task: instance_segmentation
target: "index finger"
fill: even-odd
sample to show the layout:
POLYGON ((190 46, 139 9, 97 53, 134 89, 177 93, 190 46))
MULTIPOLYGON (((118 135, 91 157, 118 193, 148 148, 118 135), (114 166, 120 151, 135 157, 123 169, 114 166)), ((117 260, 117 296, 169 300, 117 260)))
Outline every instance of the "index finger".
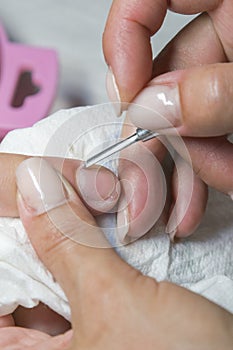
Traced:
POLYGON ((215 9, 223 1, 217 0, 205 0, 199 1, 174 0, 170 1, 164 0, 136 0, 132 1, 124 0, 115 0, 112 5, 106 25, 103 37, 103 48, 106 61, 109 67, 111 68, 108 81, 110 99, 115 99, 115 102, 130 102, 152 77, 152 51, 150 42, 151 36, 155 34, 162 25, 168 6, 175 12, 186 14, 192 14, 215 9))
MULTIPOLYGON (((85 171, 80 171, 81 160, 65 159, 57 157, 46 157, 47 161, 68 180, 74 188, 80 195, 82 199, 88 207, 93 215, 98 215, 104 212, 107 212, 113 208, 117 202, 120 194, 120 188, 116 176, 107 169, 103 167, 92 167, 92 172, 89 171, 89 179, 85 171)), ((16 191, 17 193, 15 172, 20 163, 30 157, 25 155, 1 153, 0 156, 0 216, 13 217, 18 217, 18 210, 16 202, 16 191)))
POLYGON ((114 74, 119 91, 121 101, 130 102, 150 79, 152 72, 152 54, 150 38, 161 26, 167 10, 167 2, 163 0, 144 0, 130 1, 118 0, 113 2, 107 22, 103 37, 103 48, 106 61, 114 74))

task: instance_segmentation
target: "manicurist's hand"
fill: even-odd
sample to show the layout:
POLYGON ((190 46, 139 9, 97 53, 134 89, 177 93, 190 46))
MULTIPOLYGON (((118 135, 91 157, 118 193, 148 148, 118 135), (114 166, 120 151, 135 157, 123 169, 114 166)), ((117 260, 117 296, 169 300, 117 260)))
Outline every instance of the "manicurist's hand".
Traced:
MULTIPOLYGON (((63 345, 44 341, 43 347, 32 347, 36 349, 96 349, 149 349, 190 349, 209 350, 220 349, 227 350, 232 348, 233 334, 233 318, 231 314, 203 298, 175 285, 166 282, 158 283, 154 280, 144 276, 121 260, 110 246, 97 226, 93 217, 78 196, 67 182, 63 182, 57 172, 44 160, 32 158, 21 163, 17 170, 18 198, 19 213, 31 241, 38 255, 49 269, 65 291, 71 307, 73 333, 66 334, 66 340, 63 339, 63 345)), ((0 346, 4 350, 3 335, 10 342, 6 332, 11 332, 11 328, 1 328, 0 346)), ((21 341, 27 344, 27 333, 21 341)))
MULTIPOLYGON (((171 179, 172 195, 171 207, 166 230, 172 236, 184 237, 193 232, 201 220, 207 201, 207 184, 231 196, 233 195, 233 180, 232 176, 233 166, 232 156, 233 146, 228 141, 226 136, 233 132, 232 84, 233 68, 233 27, 232 23, 233 5, 232 0, 214 0, 192 1, 138 0, 134 1, 116 0, 112 3, 103 38, 104 53, 109 69, 107 80, 107 87, 110 99, 116 103, 117 113, 120 114, 122 108, 128 107, 128 117, 135 126, 155 130, 165 134, 174 134, 174 129, 183 137, 184 145, 179 148, 171 136, 168 138, 178 153, 174 159, 184 177, 184 186, 179 188, 177 169, 171 179), (189 14, 204 12, 197 17, 172 39, 157 57, 153 61, 150 39, 160 28, 168 9, 178 13, 189 14), (185 147, 191 157, 193 171, 193 190, 187 182, 190 161, 184 151, 185 147), (176 211, 172 210, 176 202, 176 211), (188 190, 191 194, 187 200, 188 190), (124 103, 132 102, 131 106, 124 103)), ((156 140, 146 144, 147 148, 161 161, 164 155, 164 145, 156 140)), ((129 205, 129 232, 134 230, 133 220, 137 213, 141 211, 142 202, 139 197, 134 203, 134 212, 129 205)), ((141 177, 135 179, 133 167, 126 178, 129 182, 134 179, 135 194, 141 187, 141 177)), ((143 190, 139 191, 143 197, 143 190)))

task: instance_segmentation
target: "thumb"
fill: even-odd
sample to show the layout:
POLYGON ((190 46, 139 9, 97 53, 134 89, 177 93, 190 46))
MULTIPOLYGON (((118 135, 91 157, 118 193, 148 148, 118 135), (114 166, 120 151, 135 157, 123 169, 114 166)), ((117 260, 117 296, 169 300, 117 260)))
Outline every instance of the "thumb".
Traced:
POLYGON ((113 272, 117 275, 119 270, 119 274, 123 275, 122 270, 127 266, 110 247, 101 230, 96 224, 94 219, 72 188, 64 179, 62 182, 61 178, 48 162, 39 158, 30 158, 19 165, 16 172, 18 189, 19 193, 18 200, 19 213, 32 244, 40 258, 51 272, 63 289, 67 296, 71 305, 76 310, 80 297, 89 290, 96 290, 97 283, 104 283, 113 272))
POLYGON ((134 99, 133 104, 128 107, 128 115, 131 120, 136 126, 151 130, 160 130, 165 133, 173 133, 172 129, 174 126, 182 136, 216 136, 228 134, 233 132, 233 105, 228 101, 232 101, 233 95, 233 63, 220 63, 165 74, 152 80, 142 92, 134 99))

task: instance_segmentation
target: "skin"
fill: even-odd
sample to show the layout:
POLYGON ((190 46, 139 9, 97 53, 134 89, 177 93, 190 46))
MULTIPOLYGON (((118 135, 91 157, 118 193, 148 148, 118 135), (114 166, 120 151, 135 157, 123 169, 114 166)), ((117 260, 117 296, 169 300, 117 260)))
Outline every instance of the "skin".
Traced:
MULTIPOLYGON (((57 335, 63 333, 70 328, 70 323, 59 315, 41 303, 32 309, 27 309, 21 306, 17 308, 13 314, 0 317, 0 328, 15 326, 39 330, 45 332, 49 335, 57 335)), ((19 217, 19 213, 16 200, 17 189, 16 184, 15 172, 19 164, 29 157, 21 155, 0 154, 0 166, 1 170, 0 179, 0 216, 13 217, 19 217)), ((65 160, 63 164, 63 160, 58 158, 49 158, 50 163, 58 170, 63 169, 63 174, 75 188, 77 192, 79 192, 79 188, 75 179, 75 174, 81 163, 81 161, 65 160)), ((110 202, 102 200, 102 206, 97 210, 90 207, 93 215, 97 215, 110 209, 115 205, 119 197, 119 195, 110 202)), ((109 176, 118 182, 114 175, 105 169, 103 169, 100 180, 105 182, 105 176, 109 176)), ((109 190, 112 190, 111 181, 109 190)))
MULTIPOLYGON (((210 0, 196 1, 174 0, 169 2, 162 0, 137 0, 133 1, 115 0, 112 4, 103 37, 103 45, 106 62, 111 68, 114 74, 120 97, 122 102, 136 102, 138 97, 145 91, 148 86, 174 84, 178 84, 182 103, 181 110, 183 123, 179 129, 192 159, 194 171, 200 179, 195 184, 196 191, 188 209, 184 215, 182 222, 178 225, 175 234, 181 237, 186 236, 193 232, 202 219, 207 201, 207 194, 206 185, 210 185, 227 194, 231 194, 233 190, 232 169, 232 145, 227 140, 225 136, 233 131, 232 108, 229 102, 232 98, 232 79, 233 41, 232 26, 233 4, 231 0, 210 0), (196 18, 171 40, 171 41, 153 61, 150 39, 158 30, 161 26, 168 9, 178 13, 191 14, 205 12, 196 18), (209 140, 204 140, 199 137, 208 136, 209 140), (189 220, 192 213, 193 220, 189 220), (209 88, 213 86, 217 89, 209 88)), ((177 198, 176 180, 171 182, 173 196, 170 209, 177 200, 177 209, 181 208, 185 197, 177 198)), ((138 177, 138 183, 134 182, 136 193, 142 180, 138 177)), ((140 212, 141 199, 138 198, 135 204, 140 212)), ((159 148, 157 144, 154 155, 160 154, 159 148)), ((180 149, 176 150, 184 157, 180 149)), ((135 177, 132 171, 131 178, 135 177)), ((158 139, 152 142, 158 143, 158 139)))
MULTIPOLYGON (((217 348, 230 349, 232 342, 232 316, 206 300, 169 283, 158 283, 141 275, 117 258, 116 265, 113 251, 109 254, 94 253, 94 260, 103 272, 96 276, 96 265, 87 265, 87 269, 80 269, 80 275, 76 276, 64 269, 58 269, 54 264, 54 256, 62 258, 67 250, 74 249, 75 253, 64 257, 68 267, 70 261, 80 267, 80 258, 87 259, 90 254, 87 249, 70 247, 71 241, 67 244, 59 244, 59 238, 62 243, 60 231, 58 235, 57 249, 48 257, 47 248, 40 246, 39 240, 43 228, 49 226, 45 216, 35 219, 25 212, 24 208, 20 207, 22 219, 38 253, 67 292, 68 297, 74 311, 73 324, 74 330, 81 325, 81 332, 73 334, 73 345, 69 345, 70 340, 70 334, 50 339, 46 334, 15 328, 2 329, 2 342, 17 341, 19 345, 26 339, 33 339, 33 348, 65 349, 68 345, 73 349, 112 348, 113 344, 124 349, 137 348, 145 346, 145 323, 140 320, 145 313, 147 322, 148 348, 162 347, 167 349, 177 343, 177 349, 187 349, 192 343, 195 348, 212 349, 217 348), (123 317, 119 320, 115 320, 116 311, 113 305, 106 304, 106 300, 113 298, 122 307, 117 309, 123 317), (68 287, 73 290, 74 285, 83 297, 79 304, 75 295, 69 294, 68 287), (94 279, 91 285, 85 278, 87 272, 89 273, 94 269, 94 279), (90 298, 94 303, 98 316, 94 323, 91 315, 96 314, 90 306, 90 298), (169 339, 162 339, 160 335, 167 332, 167 328, 171 330, 169 339), (208 335, 212 333, 213 326, 217 331, 211 344, 208 335), (82 304, 84 312, 79 315, 75 312, 82 304), (200 330, 200 321, 211 326, 200 330), (140 293, 144 293, 148 291, 144 302, 140 297, 140 293), (106 262, 113 262, 111 272, 106 262), (125 337, 118 337, 116 330, 125 335, 125 337), (99 291, 97 300, 92 290, 99 291), (158 327, 156 332, 151 326, 155 323, 158 327), (33 232, 37 232, 37 237, 33 239, 33 232), (142 313, 137 312, 140 304, 142 313), (131 312, 125 312, 130 305, 131 312), (161 310, 161 305, 166 305, 166 307, 161 310), (135 328, 138 332, 135 338, 135 328), (81 258, 76 257, 80 252, 81 258), (177 312, 179 316, 177 321, 177 312)), ((135 1, 131 3, 138 5, 131 12, 130 4, 126 10, 123 5, 123 1, 114 1, 105 35, 112 25, 112 37, 117 36, 117 32, 112 24, 121 29, 121 42, 116 38, 112 43, 115 47, 105 50, 106 57, 115 74, 121 97, 123 101, 131 101, 153 76, 163 72, 156 71, 151 62, 151 52, 148 44, 150 35, 157 31, 162 22, 166 9, 163 1, 158 1, 154 4, 147 0, 150 9, 159 9, 156 19, 156 26, 152 29, 154 20, 146 13, 141 14, 143 8, 142 3, 135 1), (137 32, 136 39, 128 41, 125 37, 133 32, 137 32), (133 55, 140 48, 142 55, 133 55), (128 74, 129 69, 135 69, 134 74, 128 74), (117 71, 116 65, 123 68, 121 72, 117 71), (128 42, 133 46, 128 48, 128 42), (134 62, 136 56, 138 61, 134 62), (142 78, 142 67, 144 70, 142 78)), ((222 57, 219 49, 214 45, 215 51, 211 57, 214 62, 208 62, 206 55, 199 57, 182 52, 182 61, 179 51, 175 49, 170 61, 165 64, 165 72, 173 68, 177 57, 177 68, 187 68, 197 63, 190 60, 189 55, 193 57, 200 63, 213 63, 232 59, 230 22, 232 6, 230 0, 225 2, 215 1, 190 2, 178 1, 170 1, 171 10, 184 13, 194 13, 208 10, 215 25, 213 32, 219 39, 224 49, 224 59, 216 56, 222 57)), ((212 170, 210 180, 207 168, 196 159, 196 169, 205 174, 206 182, 216 183, 212 170)), ((202 144, 202 159, 208 159, 208 153, 209 145, 202 144)), ((195 141, 187 139, 186 143, 196 155, 195 141)), ((216 78, 221 80, 222 74, 221 69, 216 68, 216 78)), ((218 160, 218 152, 215 148, 215 139, 212 143, 214 154, 218 160)), ((224 147, 221 147, 221 156, 225 156, 224 147)), ((231 183, 226 170, 226 182, 231 183)), ((197 185, 201 194, 203 185, 197 185)), ((6 323, 11 323, 12 319, 8 316, 6 323)), ((48 230, 46 238, 50 238, 51 234, 48 230)), ((111 42, 105 38, 103 42, 111 42)), ((229 155, 229 147, 225 147, 229 155)), ((224 104, 220 110, 224 111, 224 104)), ((90 250, 93 258, 93 249, 90 250)), ((210 42, 206 41, 204 47, 210 42)), ((224 190, 229 190, 227 185, 224 190)), ((213 37, 210 30, 210 37, 213 37)), ((217 183, 216 187, 221 186, 217 183)))
MULTIPOLYGON (((232 32, 230 29, 232 25, 232 20, 231 22, 233 7, 231 0, 213 0, 195 1, 175 0, 169 2, 169 7, 167 2, 163 0, 137 0, 130 2, 123 0, 115 0, 110 11, 103 38, 103 44, 106 61, 113 70, 122 101, 128 102, 133 100, 136 95, 140 92, 153 76, 176 69, 180 69, 182 61, 184 69, 201 64, 211 64, 216 62, 231 61, 233 52, 232 49, 232 32), (156 72, 152 72, 153 65, 151 48, 150 43, 150 37, 156 33, 162 25, 166 12, 168 8, 176 12, 186 14, 193 14, 206 11, 208 14, 198 31, 190 30, 189 26, 184 29, 181 34, 173 40, 166 49, 166 54, 163 50, 163 59, 164 63, 161 68, 157 63, 159 58, 155 59, 156 72), (167 50, 173 55, 168 58, 167 50), (207 46, 209 50, 201 50, 207 46)), ((195 19, 191 24, 195 26, 201 20, 195 19)), ((205 78, 198 83, 204 84, 205 78)))
POLYGON ((100 242, 106 246, 106 242, 92 215, 74 191, 67 204, 53 207, 50 212, 35 216, 35 208, 29 208, 23 197, 19 197, 18 202, 19 213, 32 243, 39 257, 50 270, 67 295, 72 311, 72 332, 52 338, 44 333, 33 330, 14 327, 0 328, 0 345, 2 349, 7 349, 16 344, 18 349, 22 348, 31 349, 89 349, 139 349, 143 347, 147 349, 187 349, 214 350, 220 349, 227 350, 232 348, 233 332, 233 316, 228 312, 205 299, 180 287, 167 282, 158 283, 153 279, 145 276, 121 260, 112 248, 97 248, 79 244, 63 235, 69 232, 87 235, 94 233, 100 242), (57 219, 55 228, 51 222, 51 216, 57 219), (71 214, 75 213, 75 220, 69 220, 71 214), (64 227, 64 220, 69 224, 64 227), (63 226, 63 233, 58 229, 63 226))

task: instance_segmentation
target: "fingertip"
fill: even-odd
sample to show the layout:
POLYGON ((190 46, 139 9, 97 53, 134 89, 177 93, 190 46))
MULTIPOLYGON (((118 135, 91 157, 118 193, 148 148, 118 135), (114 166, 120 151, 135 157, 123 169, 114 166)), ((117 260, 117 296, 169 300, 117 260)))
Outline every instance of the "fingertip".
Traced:
POLYGON ((8 327, 12 327, 16 325, 15 324, 13 316, 11 314, 7 314, 9 315, 0 316, 0 328, 8 327))
POLYGON ((103 48, 106 61, 113 71, 121 102, 130 102, 143 87, 151 78, 153 62, 152 61, 152 52, 150 42, 150 38, 151 30, 146 28, 148 21, 148 26, 154 27, 161 23, 158 18, 163 19, 165 13, 159 8, 160 11, 155 12, 157 15, 155 20, 145 3, 138 4, 135 8, 141 8, 140 12, 136 14, 134 3, 130 4, 120 1, 113 2, 103 36, 103 48), (141 23, 141 19, 145 19, 145 23, 141 23))
POLYGON ((195 190, 196 192, 194 195, 192 199, 189 207, 186 214, 181 222, 178 226, 177 228, 176 235, 174 235, 178 238, 182 238, 187 237, 191 235, 197 230, 200 225, 204 215, 207 203, 208 197, 208 189, 206 185, 200 180, 199 184, 195 186, 195 190))
POLYGON ((67 198, 65 189, 62 183, 61 178, 55 170, 45 159, 37 157, 33 157, 27 159, 20 163, 16 170, 16 180, 18 191, 21 195, 19 199, 22 208, 24 203, 24 209, 31 213, 32 216, 37 216, 63 204, 67 203, 67 198))
POLYGON ((168 233, 172 242, 174 242, 175 238, 184 238, 190 236, 197 229, 200 224, 204 214, 206 208, 208 196, 208 189, 206 185, 197 175, 193 174, 193 179, 191 184, 187 179, 188 174, 191 170, 188 164, 186 164, 183 160, 179 159, 179 166, 183 167, 179 171, 179 177, 176 170, 173 175, 172 182, 173 203, 168 222, 166 228, 166 233, 168 233))
POLYGON ((76 176, 76 180, 78 191, 85 203, 88 207, 95 211, 95 214, 106 212, 109 212, 116 204, 120 196, 121 190, 121 186, 119 181, 115 174, 108 169, 104 167, 100 166, 93 166, 89 168, 85 168, 81 167, 77 169, 76 176))
POLYGON ((122 194, 120 198, 119 204, 117 221, 118 227, 118 231, 121 241, 128 243, 145 235, 153 226, 160 216, 164 206, 166 195, 166 190, 164 174, 159 163, 153 154, 147 149, 140 145, 135 145, 125 152, 122 159, 120 160, 119 171, 119 175, 122 182, 122 194))
POLYGON ((125 196, 122 196, 122 198, 120 198, 117 211, 117 233, 119 241, 123 244, 127 244, 130 243, 130 240, 128 235, 130 227, 130 221, 129 212, 125 196))

